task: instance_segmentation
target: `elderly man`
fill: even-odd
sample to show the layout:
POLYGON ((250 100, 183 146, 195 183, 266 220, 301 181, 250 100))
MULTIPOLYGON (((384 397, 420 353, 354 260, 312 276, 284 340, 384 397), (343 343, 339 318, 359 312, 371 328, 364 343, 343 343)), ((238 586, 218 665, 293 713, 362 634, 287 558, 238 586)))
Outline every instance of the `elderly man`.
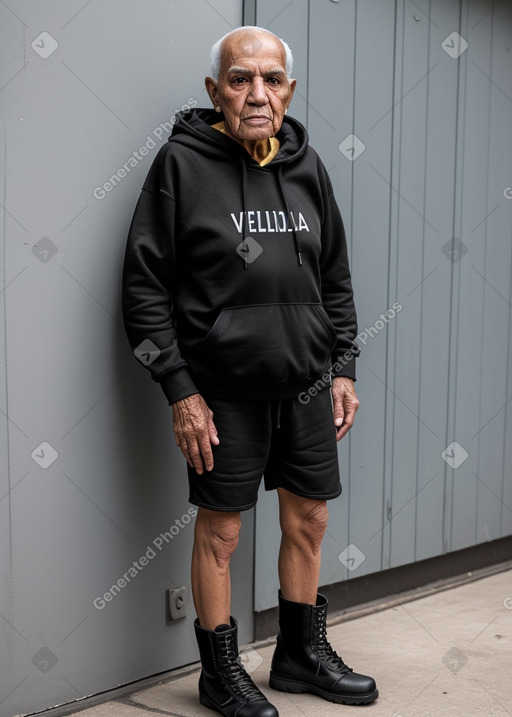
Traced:
POLYGON ((358 402, 353 386, 357 327, 343 225, 325 168, 312 148, 303 125, 285 116, 297 82, 290 78, 292 58, 288 45, 263 28, 245 27, 228 33, 213 46, 211 74, 204 82, 214 110, 198 109, 180 115, 168 143, 160 150, 145 182, 131 225, 125 261, 123 303, 128 338, 137 357, 146 364, 172 406, 175 440, 187 460, 191 503, 198 506, 192 561, 192 587, 197 616, 195 627, 202 665, 199 687, 200 703, 230 717, 274 717, 279 713, 252 681, 238 659, 237 624, 230 611, 230 559, 239 541, 240 512, 254 507, 263 473, 266 489, 278 492, 282 537, 279 555, 279 634, 271 668, 270 687, 291 693, 311 692, 333 702, 355 704, 371 703, 378 695, 374 679, 352 672, 326 639, 327 599, 318 593, 321 543, 328 523, 326 501, 341 494, 336 445, 352 426, 358 402))

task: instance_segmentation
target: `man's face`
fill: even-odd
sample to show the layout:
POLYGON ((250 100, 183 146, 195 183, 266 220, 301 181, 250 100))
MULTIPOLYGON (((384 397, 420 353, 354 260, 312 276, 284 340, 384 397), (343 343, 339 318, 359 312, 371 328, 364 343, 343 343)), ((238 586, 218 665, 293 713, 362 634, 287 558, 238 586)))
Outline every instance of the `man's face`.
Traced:
POLYGON ((275 136, 281 127, 285 112, 291 101, 295 87, 296 80, 288 80, 285 69, 286 58, 284 48, 279 40, 268 34, 247 30, 235 34, 224 42, 218 84, 212 78, 206 77, 205 84, 210 98, 215 105, 220 107, 225 119, 225 132, 238 142, 260 140, 275 136))

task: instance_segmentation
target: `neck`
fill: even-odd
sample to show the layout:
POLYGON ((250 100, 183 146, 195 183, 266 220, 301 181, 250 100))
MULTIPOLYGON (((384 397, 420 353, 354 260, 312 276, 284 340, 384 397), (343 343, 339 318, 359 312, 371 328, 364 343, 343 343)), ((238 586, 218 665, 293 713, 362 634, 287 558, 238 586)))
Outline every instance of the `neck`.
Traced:
POLYGON ((271 138, 267 138, 255 140, 240 139, 239 137, 231 134, 226 126, 225 121, 223 121, 213 126, 222 131, 229 137, 244 147, 254 161, 260 163, 265 160, 272 148, 271 142, 271 138))
POLYGON ((242 144, 249 154, 253 160, 257 161, 258 163, 264 160, 267 155, 269 151, 269 140, 267 137, 266 139, 254 140, 243 140, 242 144))

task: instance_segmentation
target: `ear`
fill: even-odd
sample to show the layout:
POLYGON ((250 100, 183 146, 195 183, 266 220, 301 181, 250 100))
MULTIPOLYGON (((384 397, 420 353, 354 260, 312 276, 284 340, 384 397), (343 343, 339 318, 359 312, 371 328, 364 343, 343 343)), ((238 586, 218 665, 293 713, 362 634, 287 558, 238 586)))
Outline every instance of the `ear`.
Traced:
POLYGON ((293 79, 289 81, 289 89, 290 93, 289 98, 287 105, 287 109, 288 108, 292 100, 294 93, 296 85, 296 79, 293 79))
POLYGON ((218 84, 214 79, 210 77, 205 77, 205 87, 211 101, 215 108, 218 104, 218 84))

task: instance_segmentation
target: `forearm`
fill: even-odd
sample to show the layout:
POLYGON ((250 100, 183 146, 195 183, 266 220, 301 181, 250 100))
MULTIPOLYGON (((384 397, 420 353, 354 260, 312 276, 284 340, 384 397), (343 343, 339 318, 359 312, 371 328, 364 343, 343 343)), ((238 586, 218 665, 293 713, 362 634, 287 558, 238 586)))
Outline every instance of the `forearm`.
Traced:
POLYGON ((122 293, 123 318, 129 343, 135 356, 150 372, 154 380, 160 383, 170 405, 180 399, 197 392, 197 388, 188 371, 186 363, 181 354, 173 314, 173 260, 172 239, 174 228, 174 203, 168 197, 143 189, 134 214, 127 241, 123 270, 122 293))

